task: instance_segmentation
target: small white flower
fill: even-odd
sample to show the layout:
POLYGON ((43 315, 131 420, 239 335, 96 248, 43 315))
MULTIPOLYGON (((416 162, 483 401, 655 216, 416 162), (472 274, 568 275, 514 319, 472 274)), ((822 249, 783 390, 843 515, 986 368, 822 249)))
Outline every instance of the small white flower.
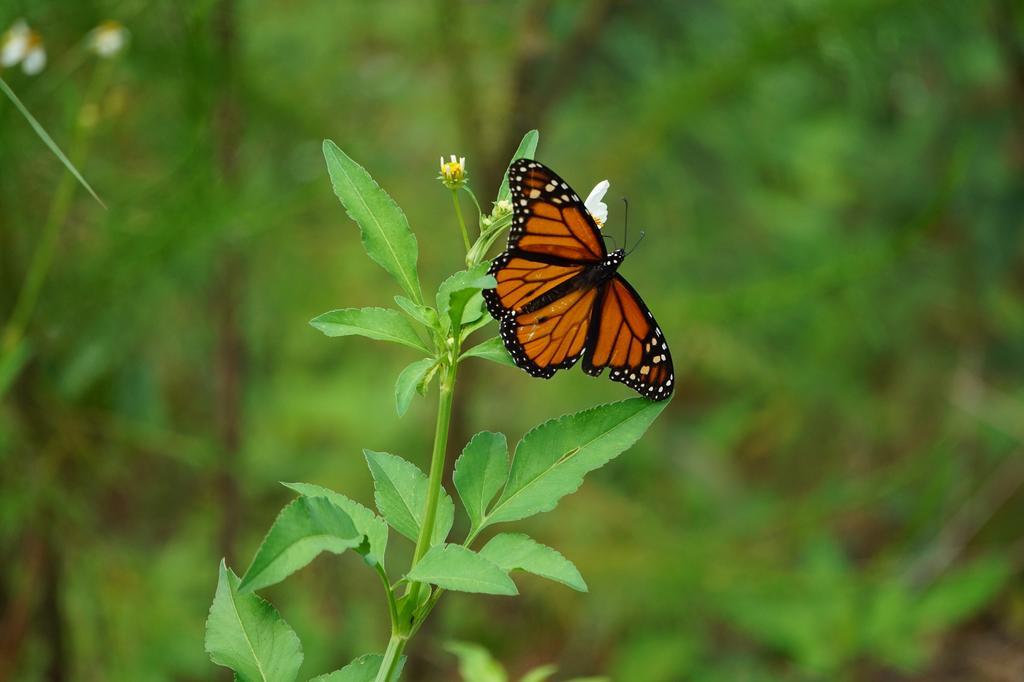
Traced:
POLYGON ((46 66, 46 54, 42 39, 39 34, 31 29, 23 19, 18 19, 0 38, 0 67, 11 67, 21 63, 22 69, 27 75, 36 75, 46 66))
POLYGON ((91 31, 88 37, 89 48, 97 55, 102 58, 110 58, 116 56, 126 45, 129 34, 126 28, 117 21, 109 20, 103 22, 91 31))
POLYGON ((24 60, 29 50, 32 35, 32 31, 23 19, 18 19, 0 38, 0 67, 11 67, 24 60))
POLYGON ((503 199, 493 203, 494 209, 493 207, 492 215, 497 217, 511 214, 513 211, 512 201, 508 199, 503 199))
POLYGON ((466 171, 466 162, 465 157, 456 157, 454 154, 450 156, 451 161, 447 162, 440 156, 440 173, 439 178, 445 185, 451 189, 457 189, 463 185, 468 178, 468 174, 466 171))
POLYGON ((25 74, 30 75, 36 75, 41 72, 46 65, 47 61, 47 56, 42 41, 37 34, 33 34, 30 40, 30 45, 22 63, 22 68, 25 74))
POLYGON ((610 184, 608 180, 603 180, 594 187, 585 201, 585 206, 597 223, 601 228, 607 220, 608 214, 608 208, 603 199, 609 188, 610 184))

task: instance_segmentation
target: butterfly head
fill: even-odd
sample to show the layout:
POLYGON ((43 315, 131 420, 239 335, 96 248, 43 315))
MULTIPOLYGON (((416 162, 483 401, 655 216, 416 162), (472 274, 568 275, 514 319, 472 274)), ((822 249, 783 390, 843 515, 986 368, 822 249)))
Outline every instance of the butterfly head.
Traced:
POLYGON ((606 266, 617 268, 624 260, 627 254, 624 249, 618 248, 608 254, 605 259, 604 264, 606 266))

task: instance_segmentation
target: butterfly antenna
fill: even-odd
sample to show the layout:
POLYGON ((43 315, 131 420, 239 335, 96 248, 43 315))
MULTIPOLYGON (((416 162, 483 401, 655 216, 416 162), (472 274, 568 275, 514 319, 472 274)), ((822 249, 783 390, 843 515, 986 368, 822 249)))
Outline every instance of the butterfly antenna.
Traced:
POLYGON ((628 210, 629 206, 627 197, 623 197, 622 199, 624 206, 624 221, 625 225, 624 230, 624 244, 628 243, 628 210))
POLYGON ((614 236, 615 235, 607 234, 603 234, 602 232, 602 238, 606 240, 611 240, 614 248, 617 248, 617 241, 614 236))
POLYGON ((640 235, 637 241, 633 245, 626 253, 627 256, 636 250, 636 249, 646 236, 646 231, 641 229, 640 235))

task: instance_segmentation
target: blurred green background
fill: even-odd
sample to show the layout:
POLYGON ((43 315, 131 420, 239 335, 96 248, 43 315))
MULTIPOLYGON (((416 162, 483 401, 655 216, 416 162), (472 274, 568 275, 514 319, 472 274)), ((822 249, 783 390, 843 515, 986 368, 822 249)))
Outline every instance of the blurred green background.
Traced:
MULTIPOLYGON (((31 78, 14 67, 0 74, 75 161, 109 207, 105 211, 72 181, 7 99, 0 100, 0 321, 7 322, 50 222, 59 238, 22 344, 0 359, 9 380, 0 413, 0 680, 222 680, 203 652, 203 627, 222 555, 241 571, 288 494, 278 480, 319 482, 370 503, 373 491, 360 448, 392 451, 426 466, 435 402, 419 398, 401 421, 394 415, 393 382, 413 354, 360 339, 326 339, 306 322, 328 308, 391 304, 394 283, 362 253, 357 231, 331 192, 319 146, 326 136, 363 164, 405 209, 419 238, 423 281, 430 291, 463 260, 449 195, 435 179, 439 154, 465 154, 476 194, 488 202, 522 133, 540 128, 539 156, 583 192, 608 177, 611 234, 622 235, 621 196, 629 196, 632 228, 648 236, 622 269, 653 308, 673 348, 680 383, 674 401, 639 445, 594 475, 556 510, 519 527, 574 560, 591 586, 588 596, 527 576, 519 599, 450 594, 410 650, 409 680, 456 680, 456 660, 441 647, 452 638, 483 644, 514 673, 555 662, 564 676, 604 674, 614 680, 1022 680, 1024 667, 1024 9, 1016 0, 717 0, 712 2, 411 0, 371 3, 300 0, 2 0, 0 31, 22 16, 45 40, 48 67, 31 78), (100 60, 83 46, 89 30, 111 18, 131 31, 130 47, 115 60, 100 60)), ((386 613, 373 575, 350 555, 320 560, 267 594, 304 640, 306 676, 327 672, 386 643, 386 613)), ((452 450, 479 429, 501 430, 515 438, 545 418, 627 396, 625 387, 570 371, 546 383, 509 368, 471 360, 460 374, 452 450)))

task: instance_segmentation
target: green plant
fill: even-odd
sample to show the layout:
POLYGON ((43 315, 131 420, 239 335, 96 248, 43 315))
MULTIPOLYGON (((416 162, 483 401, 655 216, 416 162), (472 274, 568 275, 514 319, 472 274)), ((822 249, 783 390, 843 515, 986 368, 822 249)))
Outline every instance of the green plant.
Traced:
MULTIPOLYGON (((446 647, 448 651, 457 657, 459 664, 459 671, 464 682, 508 682, 509 678, 505 668, 484 648, 478 645, 466 642, 450 642, 446 647)), ((558 671, 555 666, 548 664, 530 669, 520 678, 519 682, 547 682, 558 671)), ((609 682, 606 677, 589 677, 587 678, 575 678, 567 682, 609 682)))
MULTIPOLYGON (((356 551, 380 579, 391 623, 391 635, 384 653, 361 656, 343 669, 317 679, 335 682, 360 680, 390 682, 400 677, 406 646, 447 590, 511 596, 519 593, 509 574, 519 569, 586 591, 586 584, 575 566, 558 552, 522 534, 502 532, 489 538, 478 550, 474 545, 486 529, 553 509, 562 497, 578 489, 587 473, 603 465, 637 441, 666 405, 635 397, 545 422, 522 437, 510 461, 505 435, 484 431, 472 437, 455 463, 453 482, 470 524, 462 543, 448 542, 456 506, 442 484, 457 371, 461 362, 474 357, 512 365, 497 336, 462 350, 471 334, 490 323, 480 291, 496 284, 487 271, 486 251, 511 222, 507 176, 503 181, 490 215, 484 215, 467 183, 464 161, 442 162, 440 179, 452 193, 468 266, 440 283, 432 306, 424 299, 417 270, 418 246, 404 213, 363 168, 328 140, 323 147, 335 192, 360 229, 366 253, 397 280, 404 294, 394 297, 399 310, 382 308, 338 309, 315 318, 311 324, 328 336, 357 335, 404 345, 425 355, 400 373, 395 388, 396 410, 401 417, 416 393, 424 395, 435 378, 439 386, 437 418, 428 475, 410 461, 388 453, 363 450, 374 481, 377 513, 332 490, 306 483, 284 484, 300 495, 280 512, 241 579, 222 561, 219 582, 207 624, 206 649, 214 662, 232 669, 240 680, 295 680, 304 656, 297 636, 272 606, 254 591, 280 582, 324 552, 356 551), (410 567, 395 581, 385 561, 390 528, 416 544, 410 567), (469 193, 478 212, 479 234, 471 244, 458 199, 460 190, 469 193)), ((514 158, 534 156, 538 135, 534 130, 525 136, 514 158)))

